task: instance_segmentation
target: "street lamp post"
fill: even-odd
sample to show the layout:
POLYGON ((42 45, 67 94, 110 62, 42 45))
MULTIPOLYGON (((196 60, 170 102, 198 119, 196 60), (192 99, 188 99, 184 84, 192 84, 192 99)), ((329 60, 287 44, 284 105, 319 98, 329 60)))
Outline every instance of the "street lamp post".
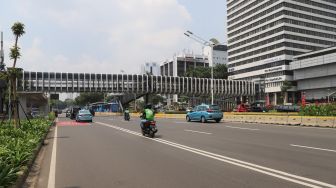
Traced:
MULTIPOLYGON (((330 96, 336 93, 334 90, 333 92, 329 93, 328 92, 327 98, 329 104, 330 101, 330 96)), ((330 89, 327 90, 330 91, 330 89)))
POLYGON ((199 36, 195 35, 193 32, 189 31, 188 31, 183 34, 190 38, 204 46, 206 46, 210 47, 210 49, 211 57, 208 56, 209 65, 211 65, 211 104, 214 104, 214 90, 213 83, 214 75, 213 66, 214 68, 213 59, 213 48, 217 45, 212 42, 205 40, 199 36))

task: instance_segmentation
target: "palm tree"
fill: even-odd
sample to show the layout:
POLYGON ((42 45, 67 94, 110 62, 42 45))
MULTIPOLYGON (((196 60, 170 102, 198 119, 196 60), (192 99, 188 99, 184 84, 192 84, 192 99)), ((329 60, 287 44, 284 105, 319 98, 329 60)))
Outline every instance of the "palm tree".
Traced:
POLYGON ((283 85, 281 87, 282 96, 284 100, 284 105, 287 101, 287 95, 288 97, 287 91, 292 88, 292 82, 285 80, 283 83, 283 85))
POLYGON ((18 109, 16 85, 16 81, 19 74, 19 69, 16 68, 17 58, 18 60, 21 56, 20 49, 18 46, 18 40, 25 32, 24 28, 25 28, 24 24, 19 22, 15 22, 11 28, 13 33, 15 37, 15 44, 10 50, 10 59, 14 60, 12 68, 8 69, 8 73, 10 84, 10 88, 12 92, 13 100, 13 104, 12 102, 14 112, 13 117, 14 115, 14 126, 17 127, 18 125, 18 109))

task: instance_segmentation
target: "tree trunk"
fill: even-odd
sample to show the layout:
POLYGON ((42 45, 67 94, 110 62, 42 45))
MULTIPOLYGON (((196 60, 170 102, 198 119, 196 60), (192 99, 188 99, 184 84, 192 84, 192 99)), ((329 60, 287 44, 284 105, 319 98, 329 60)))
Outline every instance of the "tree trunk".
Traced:
POLYGON ((13 99, 13 109, 14 111, 13 116, 13 120, 15 128, 18 128, 18 103, 17 99, 16 86, 16 79, 15 75, 12 79, 12 83, 13 99))
MULTIPOLYGON (((17 45, 19 36, 16 36, 15 43, 15 48, 17 48, 17 45)), ((13 68, 17 67, 16 66, 17 58, 14 58, 13 68)))
POLYGON ((284 92, 284 98, 283 96, 284 99, 284 103, 283 101, 284 105, 288 102, 288 92, 286 92, 288 91, 284 92))

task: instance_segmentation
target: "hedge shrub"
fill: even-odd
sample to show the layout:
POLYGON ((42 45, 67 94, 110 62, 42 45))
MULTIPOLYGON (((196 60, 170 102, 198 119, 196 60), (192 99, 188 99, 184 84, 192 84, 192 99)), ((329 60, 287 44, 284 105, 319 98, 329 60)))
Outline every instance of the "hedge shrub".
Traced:
POLYGON ((323 104, 319 105, 311 105, 303 107, 301 107, 300 115, 307 116, 336 116, 336 104, 323 104))
POLYGON ((0 187, 8 187, 13 184, 16 180, 19 172, 27 169, 28 162, 33 158, 33 154, 39 143, 48 130, 50 125, 51 125, 51 121, 42 119, 32 119, 30 125, 28 121, 21 121, 21 128, 14 128, 14 126, 4 123, 0 128, 0 187))

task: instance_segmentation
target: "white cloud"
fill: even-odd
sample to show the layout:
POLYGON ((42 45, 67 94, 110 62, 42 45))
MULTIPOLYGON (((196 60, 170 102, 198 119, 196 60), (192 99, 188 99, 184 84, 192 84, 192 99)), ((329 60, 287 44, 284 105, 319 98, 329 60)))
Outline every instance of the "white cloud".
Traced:
POLYGON ((23 37, 32 37, 30 44, 26 44, 23 50, 22 67, 27 70, 48 71, 79 72, 89 72, 118 73, 122 69, 129 73, 138 73, 141 64, 147 61, 157 61, 160 63, 166 59, 172 57, 175 53, 187 48, 200 51, 198 45, 186 38, 183 34, 192 18, 186 8, 174 0, 98 0, 94 1, 90 0, 72 0, 48 1, 42 0, 26 1, 22 6, 20 0, 15 1, 19 6, 18 10, 23 10, 21 15, 29 17, 31 23, 38 23, 44 26, 43 31, 44 37, 34 35, 38 29, 31 25, 23 37), (59 46, 56 51, 54 46, 59 46), (62 47, 62 42, 66 41, 62 47))

